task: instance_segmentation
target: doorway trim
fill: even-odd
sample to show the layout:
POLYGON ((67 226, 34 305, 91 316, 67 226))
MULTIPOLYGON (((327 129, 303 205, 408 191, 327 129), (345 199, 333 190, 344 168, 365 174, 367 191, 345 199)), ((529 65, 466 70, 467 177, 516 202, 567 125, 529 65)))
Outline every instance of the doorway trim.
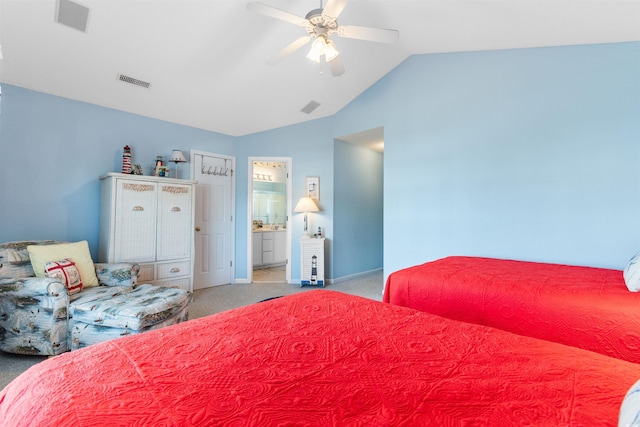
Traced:
MULTIPOLYGON (((231 218, 230 249, 229 258, 231 262, 231 271, 230 284, 234 284, 236 281, 236 269, 235 248, 236 244, 235 240, 236 216, 236 163, 236 158, 232 156, 209 152, 191 149, 190 152, 190 176, 192 179, 196 176, 195 169, 195 156, 198 155, 210 157, 224 158, 230 160, 232 165, 231 170, 230 211, 231 218)), ((195 243, 192 249, 195 258, 195 243)), ((195 229, 191 231, 195 233, 195 229)))
POLYGON ((248 184, 247 203, 247 278, 249 283, 253 283, 253 226, 252 222, 253 212, 253 164, 258 161, 275 162, 283 162, 287 164, 286 193, 286 259, 286 274, 285 279, 287 283, 291 284, 291 244, 292 236, 291 229, 292 207, 292 157, 277 157, 253 156, 248 158, 248 173, 247 180, 248 184))

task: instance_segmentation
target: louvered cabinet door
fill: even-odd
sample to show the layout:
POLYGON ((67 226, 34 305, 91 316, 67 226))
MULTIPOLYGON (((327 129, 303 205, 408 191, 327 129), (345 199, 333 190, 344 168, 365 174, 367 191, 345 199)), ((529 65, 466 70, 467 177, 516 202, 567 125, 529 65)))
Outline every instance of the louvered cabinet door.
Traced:
POLYGON ((192 211, 193 189, 191 185, 169 184, 160 183, 158 190, 157 235, 157 260, 161 261, 174 259, 191 258, 193 226, 193 215, 192 211))
POLYGON ((114 262, 126 261, 131 262, 144 262, 155 261, 156 251, 156 213, 157 199, 156 183, 121 179, 116 179, 116 198, 113 231, 114 262))

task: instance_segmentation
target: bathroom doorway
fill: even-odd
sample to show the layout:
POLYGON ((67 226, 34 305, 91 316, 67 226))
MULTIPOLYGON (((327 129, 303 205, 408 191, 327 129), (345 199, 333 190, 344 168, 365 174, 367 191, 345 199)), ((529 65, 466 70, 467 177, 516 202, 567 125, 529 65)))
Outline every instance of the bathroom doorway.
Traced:
POLYGON ((291 216, 291 158, 249 158, 249 192, 248 215, 250 228, 248 247, 248 260, 250 260, 251 282, 258 283, 289 283, 291 275, 290 261, 291 255, 291 234, 288 220, 291 216))

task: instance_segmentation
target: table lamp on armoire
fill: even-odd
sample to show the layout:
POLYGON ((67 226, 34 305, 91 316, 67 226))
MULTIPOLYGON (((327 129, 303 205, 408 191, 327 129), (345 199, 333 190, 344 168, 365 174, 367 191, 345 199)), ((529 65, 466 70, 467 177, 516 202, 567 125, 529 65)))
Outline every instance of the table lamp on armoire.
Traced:
POLYGON ((169 159, 170 162, 174 162, 176 167, 176 178, 179 178, 178 169, 178 164, 184 162, 186 162, 186 160, 182 152, 182 151, 174 149, 169 159))
POLYGON ((309 212, 318 212, 320 211, 314 200, 309 197, 301 197, 294 209, 294 212, 299 213, 304 213, 304 236, 308 236, 308 220, 307 216, 309 212))

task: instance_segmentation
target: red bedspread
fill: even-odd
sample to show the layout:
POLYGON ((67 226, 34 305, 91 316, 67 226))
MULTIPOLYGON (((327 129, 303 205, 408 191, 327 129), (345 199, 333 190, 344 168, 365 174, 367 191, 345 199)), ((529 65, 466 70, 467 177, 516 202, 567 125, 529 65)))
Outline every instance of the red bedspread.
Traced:
POLYGON ((190 321, 163 329, 99 344, 51 358, 31 368, 0 392, 0 424, 14 426, 302 426, 522 426, 616 426, 620 403, 629 387, 640 377, 640 366, 587 351, 482 326, 454 321, 414 310, 325 290, 314 290, 190 321))
POLYGON ((387 281, 383 301, 416 309, 458 320, 492 326, 517 333, 562 343, 594 351, 640 364, 640 293, 632 293, 626 288, 621 270, 615 270, 474 257, 449 257, 391 273, 387 281))

